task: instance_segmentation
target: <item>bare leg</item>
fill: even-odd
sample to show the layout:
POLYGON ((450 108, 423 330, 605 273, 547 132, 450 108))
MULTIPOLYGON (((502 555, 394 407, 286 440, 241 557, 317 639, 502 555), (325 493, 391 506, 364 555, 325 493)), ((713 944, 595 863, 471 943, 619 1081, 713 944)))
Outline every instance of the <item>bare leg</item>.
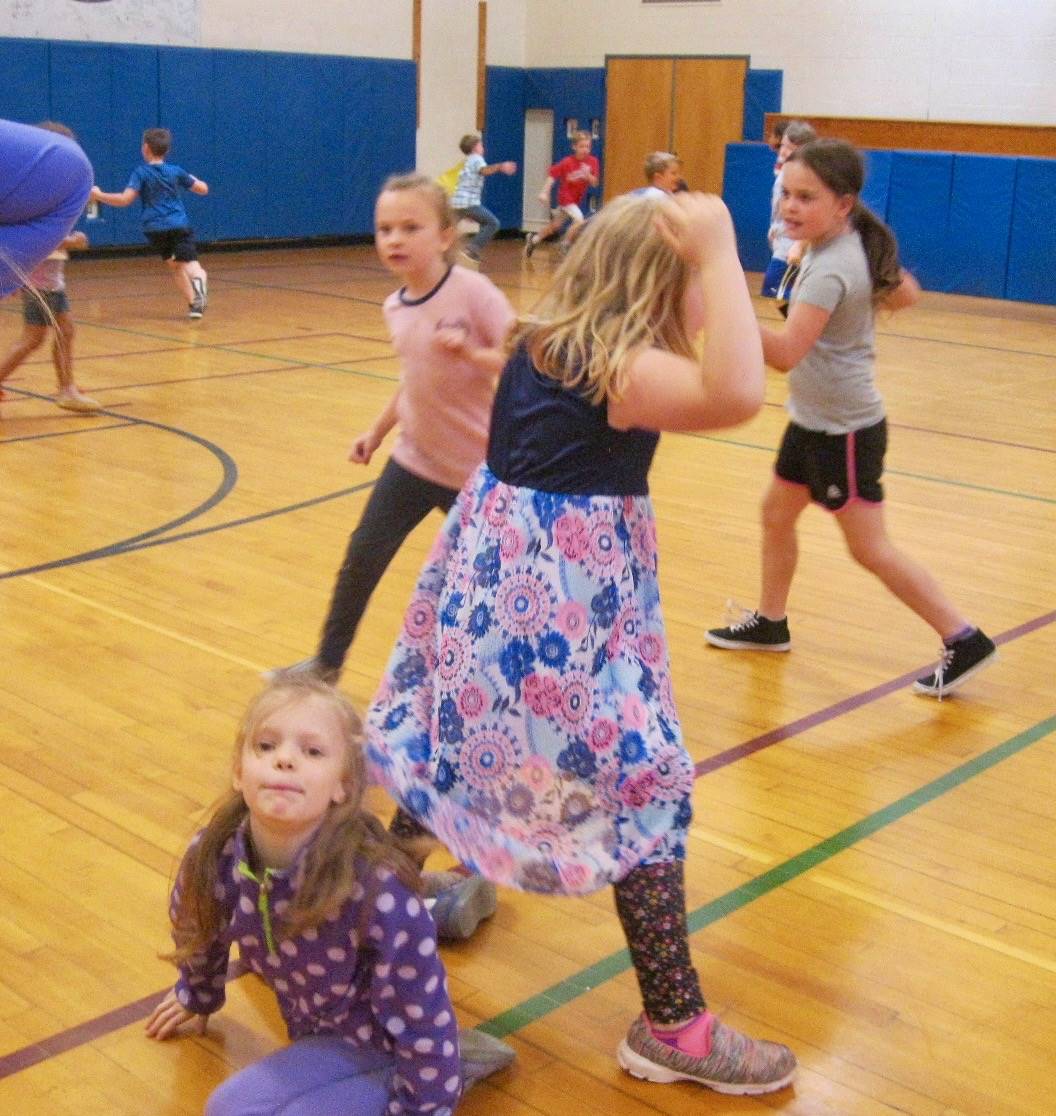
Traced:
POLYGON ((193 279, 200 279, 207 282, 207 273, 198 260, 185 262, 183 265, 193 289, 193 279))
POLYGON ((166 260, 166 265, 169 269, 176 285, 188 304, 193 301, 194 291, 191 281, 191 277, 187 271, 187 264, 181 261, 171 260, 166 260))
POLYGON ((917 562, 895 547, 887 533, 882 505, 856 501, 847 506, 837 517, 852 557, 873 574, 901 601, 936 630, 943 640, 950 639, 969 626, 966 618, 958 612, 934 577, 917 562))
POLYGON ((48 326, 40 326, 24 323, 21 336, 0 360, 0 382, 2 382, 41 345, 47 332, 48 326))
POLYGON ((52 350, 52 357, 60 392, 72 389, 73 385, 72 363, 75 328, 72 318, 67 311, 56 316, 56 324, 52 350))
POLYGON ((774 476, 764 496, 761 512, 763 533, 762 542, 762 587, 758 612, 765 618, 779 620, 786 616, 788 597, 798 561, 798 544, 796 526, 799 516, 811 501, 807 487, 787 483, 774 476))

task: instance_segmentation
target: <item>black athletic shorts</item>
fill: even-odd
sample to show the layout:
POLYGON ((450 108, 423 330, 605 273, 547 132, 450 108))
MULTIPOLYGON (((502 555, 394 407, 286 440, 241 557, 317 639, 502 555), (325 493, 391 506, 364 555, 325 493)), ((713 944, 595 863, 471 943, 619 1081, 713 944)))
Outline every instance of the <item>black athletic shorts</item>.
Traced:
POLYGON ((808 487, 813 501, 834 512, 841 510, 850 500, 858 499, 879 504, 883 499, 881 480, 887 441, 887 422, 883 419, 872 426, 847 434, 830 434, 809 430, 791 422, 783 437, 775 467, 776 474, 787 482, 808 487))
POLYGON ((159 251, 163 260, 167 261, 174 260, 182 262, 191 262, 199 259, 193 235, 193 229, 189 227, 155 231, 145 231, 145 235, 150 244, 159 251))

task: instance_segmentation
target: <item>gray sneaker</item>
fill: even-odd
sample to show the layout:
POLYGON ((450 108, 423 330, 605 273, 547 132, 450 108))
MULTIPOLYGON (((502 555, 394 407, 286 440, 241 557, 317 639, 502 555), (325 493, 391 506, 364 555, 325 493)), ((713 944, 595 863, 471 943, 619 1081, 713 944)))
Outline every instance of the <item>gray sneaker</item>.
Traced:
POLYGON ((265 682, 273 683, 286 679, 294 679, 306 677, 314 677, 330 685, 336 685, 340 677, 340 668, 325 667, 315 656, 288 666, 273 668, 262 673, 262 677, 265 682))
POLYGON ((199 319, 203 317, 205 305, 204 300, 201 296, 196 295, 189 305, 188 316, 191 319, 199 319))
POLYGON ((440 939, 461 941, 470 938, 483 920, 492 916, 497 908, 497 893, 494 885, 479 874, 468 875, 455 871, 422 873, 426 906, 430 909, 440 939))
POLYGON ((696 1057, 655 1038, 643 1014, 632 1025, 625 1039, 620 1043, 617 1053, 619 1065, 634 1077, 662 1084, 684 1081, 696 1082, 720 1093, 735 1095, 760 1095, 785 1088, 794 1079, 797 1063, 794 1053, 782 1044, 751 1038, 711 1017, 711 1049, 705 1057, 696 1057))
POLYGON ((460 1057, 464 1088, 464 1092, 468 1092, 478 1082, 504 1069, 512 1063, 516 1055, 514 1049, 497 1039, 481 1031, 460 1029, 459 1034, 460 1057))

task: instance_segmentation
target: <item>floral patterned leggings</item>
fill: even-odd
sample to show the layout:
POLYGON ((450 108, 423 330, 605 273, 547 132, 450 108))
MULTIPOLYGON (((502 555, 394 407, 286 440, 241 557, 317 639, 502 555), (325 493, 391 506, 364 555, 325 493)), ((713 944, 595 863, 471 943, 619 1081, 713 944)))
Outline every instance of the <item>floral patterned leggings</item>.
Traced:
MULTIPOLYGON (((683 860, 672 860, 636 868, 614 886, 616 910, 627 941, 645 1010, 651 1021, 663 1025, 688 1021, 706 1010, 706 1004, 689 952, 683 860)), ((397 839, 421 838, 430 832, 401 807, 389 827, 397 839)))

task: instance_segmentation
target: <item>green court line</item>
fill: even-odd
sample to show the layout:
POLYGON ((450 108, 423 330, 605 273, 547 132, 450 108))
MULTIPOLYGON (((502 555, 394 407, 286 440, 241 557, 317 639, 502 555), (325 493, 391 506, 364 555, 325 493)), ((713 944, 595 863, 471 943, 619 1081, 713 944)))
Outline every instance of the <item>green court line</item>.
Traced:
MULTIPOLYGON (((688 914, 689 933, 699 931, 802 875, 847 849, 1023 750, 1056 730, 1055 714, 859 821, 688 914)), ((501 1039, 520 1030, 631 968, 628 950, 620 950, 513 1007, 479 1024, 477 1029, 501 1039)))

